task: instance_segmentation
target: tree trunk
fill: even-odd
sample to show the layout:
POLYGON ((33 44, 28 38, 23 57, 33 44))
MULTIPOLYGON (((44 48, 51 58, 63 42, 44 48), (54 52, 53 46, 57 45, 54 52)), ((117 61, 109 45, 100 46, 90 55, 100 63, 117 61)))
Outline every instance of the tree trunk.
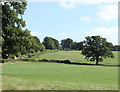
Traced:
POLYGON ((98 65, 99 58, 97 56, 96 58, 96 64, 94 65, 98 65))

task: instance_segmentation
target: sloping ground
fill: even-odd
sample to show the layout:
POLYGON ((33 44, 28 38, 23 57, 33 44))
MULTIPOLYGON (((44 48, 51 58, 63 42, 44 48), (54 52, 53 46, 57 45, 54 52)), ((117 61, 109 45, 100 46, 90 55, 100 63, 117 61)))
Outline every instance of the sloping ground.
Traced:
MULTIPOLYGON (((81 51, 48 51, 44 53, 39 53, 41 52, 34 54, 36 55, 32 57, 32 59, 39 60, 45 59, 52 60, 70 60, 72 62, 82 63, 95 64, 95 62, 93 61, 88 61, 85 59, 83 58, 85 58, 82 54, 81 56, 81 51)), ((112 65, 118 65, 118 52, 117 51, 113 51, 115 58, 108 58, 104 59, 104 61, 103 62, 99 62, 99 64, 112 65)))
POLYGON ((75 65, 63 64, 49 63, 31 62, 25 62, 23 63, 7 64, 2 66, 3 72, 3 89, 17 90, 117 90, 118 88, 118 67, 114 67, 96 66, 75 65))

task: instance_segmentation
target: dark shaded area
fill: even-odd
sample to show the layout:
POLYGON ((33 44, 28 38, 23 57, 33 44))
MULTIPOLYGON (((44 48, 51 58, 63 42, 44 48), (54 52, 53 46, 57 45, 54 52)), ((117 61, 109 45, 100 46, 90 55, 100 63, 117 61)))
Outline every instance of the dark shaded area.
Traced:
POLYGON ((97 66, 102 66, 115 67, 120 67, 120 65, 110 65, 98 64, 99 65, 85 63, 80 63, 72 62, 68 60, 50 60, 44 59, 42 60, 37 60, 40 62, 48 62, 61 63, 67 64, 78 65, 84 65, 97 66))
POLYGON ((113 45, 112 51, 120 51, 120 45, 115 45, 114 47, 113 45))
POLYGON ((82 63, 73 63, 75 62, 71 63, 71 64, 80 65, 85 65, 98 66, 102 66, 115 67, 120 67, 120 65, 110 65, 98 64, 99 65, 94 64, 82 63))
POLYGON ((41 60, 37 60, 40 62, 50 62, 59 63, 70 64, 72 63, 68 60, 51 60, 43 59, 41 60))

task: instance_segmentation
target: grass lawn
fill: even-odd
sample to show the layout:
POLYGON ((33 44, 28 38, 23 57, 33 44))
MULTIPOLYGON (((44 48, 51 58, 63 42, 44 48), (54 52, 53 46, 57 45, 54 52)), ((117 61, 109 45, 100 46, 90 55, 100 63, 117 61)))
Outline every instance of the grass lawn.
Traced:
POLYGON ((3 78, 3 90, 28 90, 69 90, 90 90, 113 90, 113 89, 117 90, 118 88, 118 67, 112 67, 98 66, 94 66, 76 65, 65 64, 51 63, 47 63, 31 62, 28 62, 24 63, 6 64, 2 66, 3 78))
MULTIPOLYGON (((71 62, 86 63, 90 63, 95 64, 95 62, 94 61, 90 62, 92 61, 87 61, 83 55, 81 55, 81 51, 48 51, 45 53, 40 54, 42 53, 35 53, 37 54, 33 57, 32 58, 36 60, 43 59, 45 59, 52 60, 50 59, 54 60, 52 59, 59 60, 70 60, 71 62)), ((104 61, 103 62, 99 62, 99 64, 112 65, 118 65, 118 52, 117 51, 113 51, 113 53, 115 57, 116 58, 108 58, 104 59, 104 61)))
MULTIPOLYGON (((118 67, 99 66, 81 65, 64 64, 56 63, 52 63, 32 62, 23 62, 25 63, 22 63, 6 64, 2 66, 3 77, 2 75, 3 81, 2 79, 3 85, 2 84, 3 90, 38 90, 117 90, 118 88, 118 67)), ((36 55, 31 58, 37 60, 42 59, 46 59, 53 60, 51 59, 58 60, 70 60, 71 62, 86 63, 90 63, 95 64, 95 62, 91 62, 84 59, 84 56, 81 55, 81 51, 47 51, 42 53, 38 52, 34 54, 36 55)), ((103 61, 104 62, 99 62, 100 64, 111 65, 118 65, 118 52, 116 51, 117 52, 114 51, 115 58, 108 58, 103 61)))

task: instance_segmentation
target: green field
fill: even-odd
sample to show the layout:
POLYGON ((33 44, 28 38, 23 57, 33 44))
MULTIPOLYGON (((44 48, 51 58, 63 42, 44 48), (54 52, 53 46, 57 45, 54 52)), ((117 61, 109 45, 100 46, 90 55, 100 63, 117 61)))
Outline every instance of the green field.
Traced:
MULTIPOLYGON (((118 67, 99 66, 79 65, 66 64, 54 63, 49 63, 31 62, 22 62, 24 63, 6 64, 2 66, 3 78, 3 84, 2 86, 5 91, 5 89, 10 90, 44 90, 113 90, 118 89, 118 67)), ((63 59, 67 59, 73 62, 88 62, 90 61, 86 61, 83 56, 82 57, 79 51, 51 51, 53 52, 49 51, 43 54, 36 53, 36 56, 32 57, 33 58, 37 60, 40 59, 58 59, 62 60, 63 59)), ((109 61, 109 64, 117 64, 117 57, 113 59, 106 59, 104 62, 104 63, 109 61)), ((115 56, 117 56, 117 52, 114 52, 115 56)), ((96 62, 91 62, 94 63, 96 62)))
MULTIPOLYGON (((40 55, 40 53, 36 53, 34 57, 32 57, 32 58, 37 60, 42 59, 55 60, 53 59, 58 60, 70 60, 71 62, 84 63, 90 63, 95 64, 94 60, 93 62, 89 61, 88 61, 85 59, 83 58, 85 58, 82 54, 81 56, 81 51, 47 51, 47 52, 40 55)), ((108 58, 104 59, 104 61, 103 62, 99 62, 99 64, 112 65, 118 65, 118 52, 117 51, 113 51, 113 53, 115 57, 116 58, 108 58)))

